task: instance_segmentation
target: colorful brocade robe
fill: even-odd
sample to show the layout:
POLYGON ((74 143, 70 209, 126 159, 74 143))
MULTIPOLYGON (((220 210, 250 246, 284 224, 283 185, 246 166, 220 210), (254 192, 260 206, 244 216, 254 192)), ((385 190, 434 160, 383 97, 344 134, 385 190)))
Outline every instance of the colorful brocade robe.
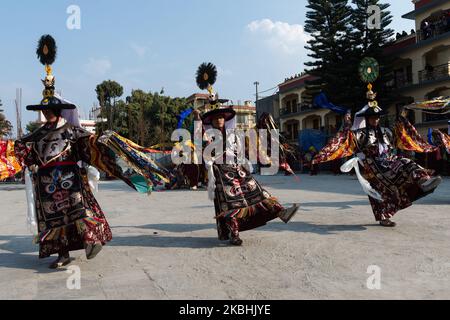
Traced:
POLYGON ((233 147, 228 150, 225 141, 223 147, 224 153, 215 158, 223 157, 221 164, 217 161, 207 163, 206 167, 208 171, 209 187, 210 196, 214 199, 216 219, 218 231, 218 236, 220 240, 229 240, 232 233, 236 235, 240 232, 251 230, 265 225, 272 220, 277 219, 280 213, 284 208, 275 197, 265 190, 253 176, 248 165, 235 164, 227 164, 226 156, 236 157, 241 149, 240 141, 232 134, 227 135, 228 145, 233 147))
POLYGON ((6 141, 0 140, 0 181, 4 180, 17 174, 22 171, 22 167, 18 161, 15 156, 14 147, 14 141, 6 141))
POLYGON ((106 136, 96 137, 83 129, 66 123, 55 128, 45 125, 33 133, 18 141, 1 142, 0 147, 6 144, 7 148, 0 149, 1 177, 12 176, 27 166, 31 174, 34 194, 38 234, 36 241, 40 247, 40 257, 44 258, 62 251, 73 251, 83 249, 89 244, 104 244, 112 239, 111 231, 104 214, 93 194, 89 185, 88 174, 88 166, 93 166, 111 176, 122 180, 135 190, 144 191, 150 191, 153 184, 165 179, 164 172, 158 169, 156 165, 143 154, 136 150, 124 139, 111 133, 106 136), (134 180, 124 175, 124 169, 118 163, 117 159, 122 159, 141 176, 140 183, 145 180, 147 188, 137 187, 134 180), (119 139, 123 144, 118 143, 119 139))
POLYGON ((393 131, 386 128, 365 128, 354 131, 350 130, 349 125, 333 139, 329 143, 314 159, 314 163, 321 163, 351 156, 356 154, 363 169, 362 176, 379 195, 382 199, 376 199, 370 196, 369 197, 376 220, 380 221, 392 218, 398 211, 411 206, 413 202, 425 196, 431 192, 424 193, 420 186, 432 176, 433 172, 423 168, 410 159, 395 154, 396 149, 420 153, 433 152, 437 149, 430 145, 421 137, 413 126, 404 118, 400 118, 395 125, 393 131))
POLYGON ((450 135, 448 135, 444 133, 439 130, 433 130, 432 135, 434 142, 434 144, 438 147, 443 149, 449 156, 450 154, 450 135))

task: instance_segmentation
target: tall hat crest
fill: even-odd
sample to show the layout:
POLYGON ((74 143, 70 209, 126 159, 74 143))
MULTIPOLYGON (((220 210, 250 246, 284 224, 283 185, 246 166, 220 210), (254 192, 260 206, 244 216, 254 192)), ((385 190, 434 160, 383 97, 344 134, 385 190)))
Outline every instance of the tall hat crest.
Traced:
POLYGON ((209 94, 209 101, 208 108, 210 111, 204 114, 202 117, 204 124, 210 124, 213 117, 219 114, 223 115, 226 121, 228 121, 234 118, 236 114, 234 110, 230 107, 222 107, 222 104, 226 103, 230 100, 223 99, 219 99, 218 93, 214 91, 213 86, 216 82, 218 73, 215 65, 211 63, 202 63, 198 69, 196 75, 196 80, 198 87, 202 90, 208 90, 209 94))
POLYGON ((211 63, 204 63, 199 66, 196 75, 196 80, 198 87, 202 90, 207 90, 209 93, 209 102, 210 108, 218 108, 223 103, 229 102, 224 99, 219 99, 218 93, 214 91, 213 86, 216 82, 218 73, 215 65, 211 63))
POLYGON ((41 64, 45 65, 46 77, 42 82, 44 86, 43 95, 43 99, 39 105, 33 105, 27 106, 27 110, 36 111, 40 111, 48 109, 76 109, 75 105, 67 103, 55 96, 55 78, 52 72, 52 66, 56 59, 57 55, 57 47, 55 39, 50 35, 43 35, 38 42, 37 50, 36 51, 37 57, 41 64))
POLYGON ((386 113, 379 107, 377 99, 377 94, 373 90, 373 83, 378 79, 380 72, 379 62, 375 59, 370 57, 365 57, 361 62, 359 66, 359 75, 362 81, 367 84, 367 91, 366 95, 368 102, 368 109, 358 115, 359 116, 363 116, 382 115, 386 113))

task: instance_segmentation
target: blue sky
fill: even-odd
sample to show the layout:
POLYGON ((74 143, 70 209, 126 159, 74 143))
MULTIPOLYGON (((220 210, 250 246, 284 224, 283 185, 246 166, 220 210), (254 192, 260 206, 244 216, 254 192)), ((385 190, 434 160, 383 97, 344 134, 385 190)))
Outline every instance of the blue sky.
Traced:
MULTIPOLYGON (((82 112, 87 112, 96 101, 95 86, 106 79, 116 80, 125 87, 125 95, 137 88, 149 91, 160 91, 163 86, 166 94, 173 96, 187 96, 198 91, 195 85, 194 74, 199 64, 205 61, 211 61, 219 67, 219 78, 216 88, 222 97, 227 97, 235 101, 254 100, 254 81, 260 81, 260 90, 271 88, 282 82, 284 78, 304 70, 303 63, 307 60, 304 44, 308 36, 303 33, 306 9, 306 0, 129 0, 60 0, 28 1, 18 0, 13 2, 2 1, 0 5, 1 50, 0 95, 7 117, 15 123, 14 101, 16 88, 21 87, 23 91, 23 106, 40 101, 42 88, 40 81, 44 76, 44 70, 36 58, 35 49, 37 41, 42 34, 51 33, 57 41, 59 54, 53 70, 57 80, 57 90, 62 90, 63 96, 80 106, 82 112), (69 30, 66 26, 68 6, 75 4, 81 8, 81 30, 69 30)), ((392 26, 396 31, 411 30, 414 26, 413 21, 402 19, 401 15, 414 9, 410 0, 390 1, 394 22, 392 26)), ((36 118, 34 113, 23 110, 24 124, 36 118)))

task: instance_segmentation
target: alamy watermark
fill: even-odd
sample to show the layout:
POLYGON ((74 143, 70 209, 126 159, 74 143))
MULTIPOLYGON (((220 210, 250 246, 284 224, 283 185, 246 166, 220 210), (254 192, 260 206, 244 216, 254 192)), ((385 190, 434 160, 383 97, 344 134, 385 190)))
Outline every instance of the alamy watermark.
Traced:
POLYGON ((370 276, 367 280, 366 285, 369 290, 381 290, 381 282, 382 272, 380 267, 375 265, 370 265, 367 270, 367 274, 370 274, 370 276))
POLYGON ((81 30, 81 8, 77 5, 71 5, 67 8, 66 12, 69 16, 66 21, 66 25, 69 30, 81 30))
POLYGON ((210 129, 203 133, 201 121, 195 121, 194 138, 188 130, 182 129, 175 130, 171 137, 172 141, 180 144, 172 150, 172 160, 175 165, 188 164, 208 164, 212 163, 219 164, 240 165, 253 164, 251 165, 261 164, 268 167, 261 167, 261 173, 264 175, 274 175, 278 173, 280 165, 280 137, 279 130, 267 130, 263 129, 259 130, 254 129, 244 130, 235 129, 227 130, 224 136, 221 131, 214 129, 210 129), (209 142, 209 143, 203 150, 203 142, 209 142), (269 146, 269 135, 270 137, 270 149, 269 146), (190 140, 192 144, 187 143, 190 140))
POLYGON ((381 30, 381 9, 379 6, 375 5, 369 5, 367 9, 368 18, 367 22, 367 26, 369 30, 381 30))
POLYGON ((70 274, 66 282, 66 286, 68 290, 81 290, 81 270, 79 266, 69 266, 67 269, 66 273, 70 274))

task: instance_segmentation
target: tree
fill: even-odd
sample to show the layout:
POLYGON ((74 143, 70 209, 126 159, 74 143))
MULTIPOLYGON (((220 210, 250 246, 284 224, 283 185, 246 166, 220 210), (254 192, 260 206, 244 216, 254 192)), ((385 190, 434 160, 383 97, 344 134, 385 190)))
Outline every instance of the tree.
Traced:
POLYGON ((26 129, 28 133, 32 133, 41 127, 43 125, 40 122, 36 121, 32 121, 30 122, 26 125, 26 129))
MULTIPOLYGON (((117 98, 120 98, 123 94, 123 87, 118 83, 112 80, 108 80, 103 82, 96 87, 97 98, 102 109, 102 117, 106 116, 108 121, 107 120, 109 130, 112 130, 113 126, 114 118, 114 110, 113 109, 116 103, 117 98), (106 108, 106 110, 103 109, 106 108)), ((104 130, 103 125, 101 125, 101 129, 104 130)))
POLYGON ((177 116, 185 110, 189 108, 184 98, 174 98, 157 93, 147 92, 138 89, 132 91, 130 96, 126 97, 125 101, 118 100, 114 109, 114 118, 112 124, 112 129, 123 136, 144 146, 150 146, 170 141, 171 134, 176 128, 178 120, 177 116))
MULTIPOLYGON (((3 113, 3 111, 1 108, 0 111, 0 138, 3 137, 11 135, 12 131, 12 124, 8 121, 3 113)), ((0 99, 0 108, 3 106, 3 105, 0 99)))
POLYGON ((375 86, 381 104, 391 97, 385 84, 392 78, 390 58, 383 54, 384 47, 389 44, 394 33, 389 27, 392 21, 392 17, 388 9, 390 5, 382 3, 378 0, 352 0, 352 7, 347 0, 309 0, 305 30, 314 37, 308 43, 309 56, 314 60, 304 64, 310 68, 309 73, 317 77, 317 80, 307 82, 307 88, 314 95, 322 91, 335 103, 350 108, 354 111, 361 109, 363 105, 367 103, 366 94, 367 90, 366 85, 359 79, 358 67, 364 57, 374 57, 380 64, 380 77, 375 86), (370 6, 379 6, 381 15, 379 29, 370 28, 368 24, 373 13, 368 10, 370 6))
POLYGON ((313 60, 304 64, 310 69, 306 71, 317 79, 307 82, 307 89, 314 94, 324 91, 336 104, 340 104, 348 106, 352 105, 352 101, 348 98, 348 94, 352 89, 350 79, 355 76, 352 66, 353 61, 349 61, 352 51, 350 40, 351 28, 350 21, 352 13, 351 7, 348 4, 348 0, 308 0, 307 8, 310 10, 306 13, 305 31, 311 34, 312 38, 305 47, 311 52, 307 55, 313 59, 313 60))
POLYGON ((142 145, 149 144, 148 138, 151 134, 151 130, 150 127, 153 121, 151 112, 149 112, 153 103, 153 98, 152 94, 147 93, 141 90, 133 90, 131 95, 129 98, 129 109, 128 113, 130 117, 133 117, 130 122, 134 126, 136 134, 132 137, 142 145), (135 121, 132 121, 134 117, 135 121))

